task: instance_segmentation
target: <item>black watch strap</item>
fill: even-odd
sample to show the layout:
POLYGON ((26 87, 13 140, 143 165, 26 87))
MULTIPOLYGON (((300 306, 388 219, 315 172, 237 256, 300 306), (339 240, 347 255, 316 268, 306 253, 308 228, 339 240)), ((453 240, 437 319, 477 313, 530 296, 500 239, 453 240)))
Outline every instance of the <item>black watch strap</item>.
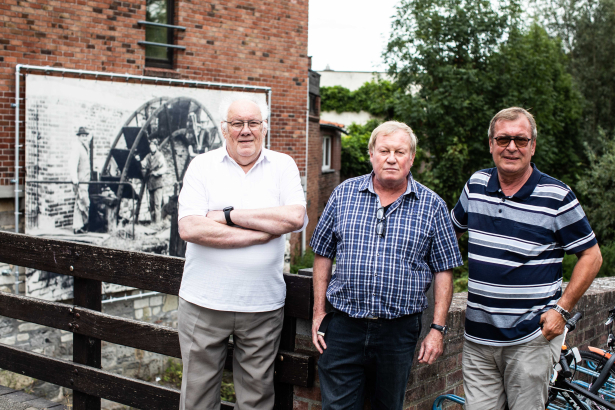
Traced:
POLYGON ((223 210, 228 227, 229 226, 236 226, 232 221, 230 217, 230 212, 235 209, 234 208, 233 206, 228 206, 227 208, 226 206, 223 210))
POLYGON ((444 337, 447 334, 448 328, 447 326, 443 326, 432 323, 430 326, 430 328, 440 331, 444 337))

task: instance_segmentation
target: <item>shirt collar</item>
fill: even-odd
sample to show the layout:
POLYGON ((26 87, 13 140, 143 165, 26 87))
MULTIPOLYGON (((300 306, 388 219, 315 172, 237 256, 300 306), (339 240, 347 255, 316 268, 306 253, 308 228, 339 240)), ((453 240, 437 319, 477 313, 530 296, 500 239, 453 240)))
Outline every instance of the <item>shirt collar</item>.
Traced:
MULTIPOLYGON (((364 178, 359 185, 358 190, 363 191, 367 190, 372 193, 376 195, 373 185, 374 170, 369 174, 364 176, 364 178)), ((408 176, 408 181, 406 191, 401 195, 407 195, 413 193, 417 199, 419 198, 418 193, 418 189, 417 184, 414 180, 411 171, 408 176)))
MULTIPOLYGON (((534 163, 530 163, 533 170, 529 179, 525 183, 513 196, 514 197, 520 199, 524 199, 528 198, 535 189, 542 175, 542 174, 537 168, 534 163)), ((493 171, 487 185, 487 192, 494 193, 500 191, 500 185, 498 177, 498 173, 497 168, 493 168, 493 171)))
MULTIPOLYGON (((236 161, 230 157, 226 148, 226 144, 225 144, 219 149, 221 154, 219 158, 219 162, 223 162, 224 160, 228 158, 228 160, 234 163, 236 163, 236 161)), ((255 166, 262 161, 266 159, 270 162, 270 153, 271 151, 263 147, 260 154, 258 159, 257 160, 254 165, 255 166)))

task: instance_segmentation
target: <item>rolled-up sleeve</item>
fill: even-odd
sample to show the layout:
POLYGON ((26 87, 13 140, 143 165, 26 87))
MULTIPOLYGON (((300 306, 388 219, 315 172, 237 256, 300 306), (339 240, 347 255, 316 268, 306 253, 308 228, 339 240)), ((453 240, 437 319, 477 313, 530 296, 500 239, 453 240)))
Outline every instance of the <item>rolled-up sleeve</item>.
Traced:
POLYGON ((181 191, 178 200, 179 204, 178 215, 178 221, 185 217, 194 215, 201 216, 206 216, 209 211, 205 177, 206 173, 201 169, 202 165, 199 160, 194 159, 190 164, 185 174, 181 191))
POLYGON ((456 236, 445 203, 438 201, 433 221, 434 234, 431 249, 427 261, 432 273, 440 272, 454 268, 463 265, 463 261, 461 257, 456 236))
POLYGON ((453 209, 450 214, 454 229, 457 232, 466 232, 468 229, 467 223, 468 224, 468 198, 469 188, 467 182, 460 195, 459 199, 457 203, 453 209))
POLYGON ((319 220, 316 228, 311 238, 310 245, 315 253, 333 260, 335 258, 337 251, 337 241, 335 235, 335 214, 337 199, 337 188, 336 188, 329 199, 319 220))
MULTIPOLYGON (((286 161, 280 172, 280 204, 284 206, 289 205, 301 205, 306 209, 306 203, 305 194, 301 182, 300 174, 297 166, 294 160, 289 155, 286 161)), ((298 230, 292 232, 301 232, 307 227, 309 220, 306 211, 304 214, 304 219, 303 226, 298 230)))

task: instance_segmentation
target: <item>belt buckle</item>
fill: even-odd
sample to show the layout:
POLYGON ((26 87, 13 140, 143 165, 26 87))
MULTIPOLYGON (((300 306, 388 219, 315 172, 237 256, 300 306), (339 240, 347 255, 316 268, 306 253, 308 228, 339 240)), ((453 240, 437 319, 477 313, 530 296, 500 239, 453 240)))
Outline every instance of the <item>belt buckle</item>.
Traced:
POLYGON ((366 316, 365 319, 374 320, 378 320, 379 318, 374 316, 370 314, 371 315, 366 316))

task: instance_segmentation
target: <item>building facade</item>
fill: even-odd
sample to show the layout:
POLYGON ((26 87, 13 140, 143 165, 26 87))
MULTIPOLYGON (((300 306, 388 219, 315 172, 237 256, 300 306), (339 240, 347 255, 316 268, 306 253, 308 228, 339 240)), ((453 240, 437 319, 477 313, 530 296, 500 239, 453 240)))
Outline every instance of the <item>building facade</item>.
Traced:
MULTIPOLYGON (((309 167, 307 150, 309 143, 307 28, 308 0, 277 2, 262 0, 250 1, 159 0, 138 2, 115 1, 61 2, 50 0, 7 0, 0 6, 2 21, 0 30, 0 229, 14 230, 15 194, 23 196, 25 175, 25 98, 28 82, 24 75, 20 76, 20 123, 18 139, 16 143, 16 70, 18 65, 24 65, 171 79, 266 87, 271 87, 270 149, 290 154, 297 163, 305 186, 309 167), (18 164, 14 163, 17 144, 19 152, 18 164), (19 170, 17 179, 15 174, 16 164, 19 170)), ((310 240, 296 235, 291 239, 291 247, 296 250, 310 240)), ((94 76, 52 72, 47 74, 93 80, 94 76)), ((20 225, 27 216, 20 208, 20 225)), ((99 81, 109 80, 100 76, 99 81)))

